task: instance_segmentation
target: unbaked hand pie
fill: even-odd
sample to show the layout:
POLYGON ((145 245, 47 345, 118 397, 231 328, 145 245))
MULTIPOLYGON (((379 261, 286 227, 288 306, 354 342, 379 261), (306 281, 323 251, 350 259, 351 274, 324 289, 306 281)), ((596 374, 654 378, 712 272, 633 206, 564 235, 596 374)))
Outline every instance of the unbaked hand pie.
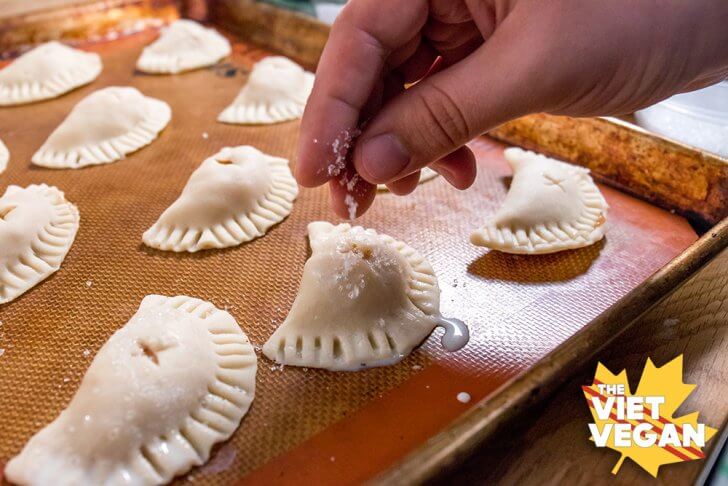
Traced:
POLYGON ((10 154, 7 148, 2 141, 1 139, 0 141, 0 173, 4 172, 7 167, 7 166, 9 159, 10 154))
POLYGON ((39 46, 21 56, 6 67, 0 70, 0 106, 15 105, 29 103, 54 98, 81 86, 90 83, 99 75, 102 69, 101 57, 94 53, 89 53, 66 46, 58 42, 52 41, 39 46))
POLYGON ((0 200, 0 304, 11 301, 33 287, 59 269, 75 238, 79 225, 79 214, 75 206, 66 200, 63 193, 55 187, 43 185, 29 185, 26 189, 13 185, 9 186, 0 200))
POLYGON ((226 123, 241 124, 271 124, 296 119, 301 117, 313 86, 314 76, 289 59, 281 56, 271 56, 265 58, 254 65, 246 84, 241 90, 231 105, 226 108, 218 117, 218 121, 226 123))
POLYGON ((608 205, 586 169, 549 158, 542 155, 516 148, 505 149, 504 154, 514 173, 510 188, 501 209, 482 227, 471 234, 471 243, 508 253, 529 254, 549 253, 588 246, 602 239, 604 235, 608 205))
POLYGON ((150 295, 143 300, 136 314, 101 347, 88 369, 74 397, 56 419, 33 436, 18 455, 9 461, 5 469, 5 476, 11 483, 41 485, 141 485, 162 484, 208 460, 213 445, 229 438, 239 425, 254 399, 257 358, 247 338, 231 315, 202 300, 183 296, 169 297, 150 295))
POLYGON ((305 265, 298 294, 286 319, 263 346, 263 354, 280 364, 350 371, 396 363, 405 357, 439 325, 447 329, 442 342, 448 350, 454 351, 465 345, 468 338, 467 329, 460 321, 442 318, 439 313, 440 290, 433 270, 425 258, 408 245, 373 230, 347 224, 333 225, 326 222, 309 223, 308 230, 312 255, 305 265))
POLYGON ((205 161, 192 174, 178 199, 168 207, 150 229, 145 232, 142 239, 147 246, 163 250, 194 252, 205 249, 235 246, 264 235, 272 226, 280 222, 289 215, 298 192, 298 187, 291 173, 286 159, 268 155, 250 146, 226 147, 205 161))
POLYGON ((171 109, 165 102, 145 96, 133 87, 109 87, 94 92, 79 102, 72 110, 65 120, 54 130, 43 145, 32 157, 32 162, 36 165, 51 168, 80 168, 90 165, 110 163, 122 159, 127 155, 151 143, 166 126, 171 119, 171 109))
MULTIPOLYGON (((439 175, 436 171, 428 167, 423 167, 420 172, 420 178, 417 184, 421 184, 434 178, 439 175)), ((380 191, 389 191, 388 187, 384 184, 378 184, 376 188, 380 191)))
POLYGON ((231 53, 230 43, 214 29, 205 27, 194 21, 183 19, 175 22, 163 29, 159 38, 143 50, 136 66, 139 70, 147 73, 172 74, 213 65, 231 53))

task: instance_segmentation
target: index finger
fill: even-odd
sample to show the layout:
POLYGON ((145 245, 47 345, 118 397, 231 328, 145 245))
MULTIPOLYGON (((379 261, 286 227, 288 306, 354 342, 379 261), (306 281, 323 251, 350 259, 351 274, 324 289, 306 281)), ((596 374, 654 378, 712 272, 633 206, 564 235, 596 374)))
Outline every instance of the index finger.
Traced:
POLYGON ((311 187, 320 185, 340 173, 346 153, 340 151, 349 144, 356 131, 361 110, 382 74, 389 53, 405 44, 419 33, 426 21, 428 14, 428 0, 392 0, 385 2, 378 0, 352 0, 342 11, 332 27, 329 38, 321 57, 316 74, 316 79, 301 122, 295 176, 301 185, 311 187))

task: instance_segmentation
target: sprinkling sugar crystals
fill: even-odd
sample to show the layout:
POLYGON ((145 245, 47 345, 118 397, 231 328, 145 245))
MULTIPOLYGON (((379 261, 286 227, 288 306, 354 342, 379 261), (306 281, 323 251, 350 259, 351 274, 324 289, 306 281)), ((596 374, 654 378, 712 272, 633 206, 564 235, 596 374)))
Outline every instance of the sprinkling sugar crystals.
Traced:
MULTIPOLYGON (((349 154, 353 146, 354 141, 361 133, 360 129, 344 129, 332 143, 331 147, 333 155, 333 159, 326 168, 329 177, 339 177, 339 184, 346 187, 348 193, 345 197, 344 201, 348 210, 349 219, 355 219, 358 206, 356 199, 351 194, 355 187, 358 180, 358 175, 354 174, 350 179, 345 171, 349 154)), ((318 144, 318 139, 313 141, 318 144)))
POLYGON ((333 161, 328 166, 327 170, 330 177, 338 176, 346 167, 346 162, 349 152, 352 147, 352 141, 362 132, 357 129, 350 130, 346 129, 332 142, 332 150, 334 157, 333 161))
POLYGON ((353 221, 356 217, 356 213, 358 206, 358 204, 354 198, 351 194, 347 194, 344 199, 344 201, 347 207, 349 219, 353 221))

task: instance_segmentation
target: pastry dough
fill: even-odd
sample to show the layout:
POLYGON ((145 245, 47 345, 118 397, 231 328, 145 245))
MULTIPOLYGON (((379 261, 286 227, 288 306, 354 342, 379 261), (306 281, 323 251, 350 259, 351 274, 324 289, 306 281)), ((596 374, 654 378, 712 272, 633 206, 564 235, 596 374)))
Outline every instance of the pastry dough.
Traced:
POLYGON ((271 124, 296 119, 302 116, 306 102, 313 87, 314 75, 305 71, 298 65, 289 59, 281 56, 272 56, 264 59, 255 64, 247 82, 231 105, 226 108, 218 117, 218 121, 227 123, 244 124, 271 124))
POLYGON ((226 147, 205 161, 190 177, 180 196, 143 235, 143 242, 151 247, 163 250, 195 252, 199 250, 235 246, 264 235, 269 228, 286 218, 291 212, 293 203, 298 193, 298 188, 285 159, 268 155, 250 146, 226 147))
POLYGON ((149 73, 177 73, 213 65, 223 58, 229 55, 231 51, 230 43, 214 29, 205 27, 194 21, 182 19, 175 22, 162 30, 160 37, 150 45, 144 49, 135 66, 141 71, 149 73))
POLYGON ((404 243, 370 229, 342 224, 335 226, 326 222, 309 223, 308 230, 312 255, 305 265, 299 292, 286 319, 264 345, 263 352, 268 358, 282 364, 340 370, 353 370, 396 363, 407 355, 429 335, 437 325, 444 325, 439 314, 440 291, 433 270, 424 257, 404 243))
POLYGON ((87 371, 74 397, 57 418, 31 438, 20 453, 7 464, 4 475, 12 483, 38 485, 142 485, 161 484, 208 460, 213 445, 230 437, 248 410, 254 397, 257 359, 251 344, 231 315, 202 300, 183 296, 169 297, 151 295, 144 298, 137 312, 126 325, 114 333, 99 351, 87 371))
POLYGON ((29 186, 25 188, 13 185, 9 186, 0 200, 0 304, 11 301, 40 282, 59 269, 74 240, 79 224, 79 214, 75 206, 67 201, 61 191, 54 187, 43 184, 29 186))
POLYGON ((14 105, 34 102, 57 97, 76 88, 89 83, 98 77, 102 69, 101 57, 94 53, 89 53, 66 46, 58 42, 52 41, 39 46, 21 56, 9 65, 0 71, 0 106, 14 105))
POLYGON ((9 159, 9 152, 7 148, 2 141, 1 139, 0 141, 0 173, 4 172, 7 167, 7 166, 9 159))
MULTIPOLYGON (((421 168, 420 177, 418 184, 421 184, 425 182, 430 180, 439 175, 436 171, 428 167, 421 168)), ((388 187, 384 184, 378 184, 376 188, 380 191, 389 191, 388 187)))
POLYGON ((33 164, 50 168, 79 168, 90 165, 110 163, 122 159, 127 155, 151 143, 166 126, 171 119, 171 109, 165 102, 142 95, 137 89, 129 87, 109 87, 97 91, 80 101, 72 110, 68 116, 51 134, 43 145, 32 157, 33 164))
POLYGON ((496 215, 481 228, 471 234, 471 243, 509 253, 530 254, 549 253, 588 246, 603 238, 608 205, 590 176, 587 169, 562 162, 528 151, 517 148, 508 148, 504 153, 514 172, 513 180, 503 205, 496 215))

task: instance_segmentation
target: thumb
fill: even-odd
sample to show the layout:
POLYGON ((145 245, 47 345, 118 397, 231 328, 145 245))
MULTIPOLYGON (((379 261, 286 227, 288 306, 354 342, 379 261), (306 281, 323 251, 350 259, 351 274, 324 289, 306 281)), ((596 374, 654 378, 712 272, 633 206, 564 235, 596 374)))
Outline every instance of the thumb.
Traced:
MULTIPOLYGON (((451 154, 475 137, 506 121, 543 108, 538 92, 538 82, 533 83, 528 80, 537 80, 538 62, 530 62, 534 57, 530 55, 525 58, 520 53, 518 36, 509 36, 507 19, 487 42, 466 58, 442 71, 423 80, 390 101, 368 124, 357 142, 354 153, 354 162, 357 172, 367 181, 373 183, 388 183, 399 179, 451 154)), ((448 164, 445 158, 439 165, 448 164)))

